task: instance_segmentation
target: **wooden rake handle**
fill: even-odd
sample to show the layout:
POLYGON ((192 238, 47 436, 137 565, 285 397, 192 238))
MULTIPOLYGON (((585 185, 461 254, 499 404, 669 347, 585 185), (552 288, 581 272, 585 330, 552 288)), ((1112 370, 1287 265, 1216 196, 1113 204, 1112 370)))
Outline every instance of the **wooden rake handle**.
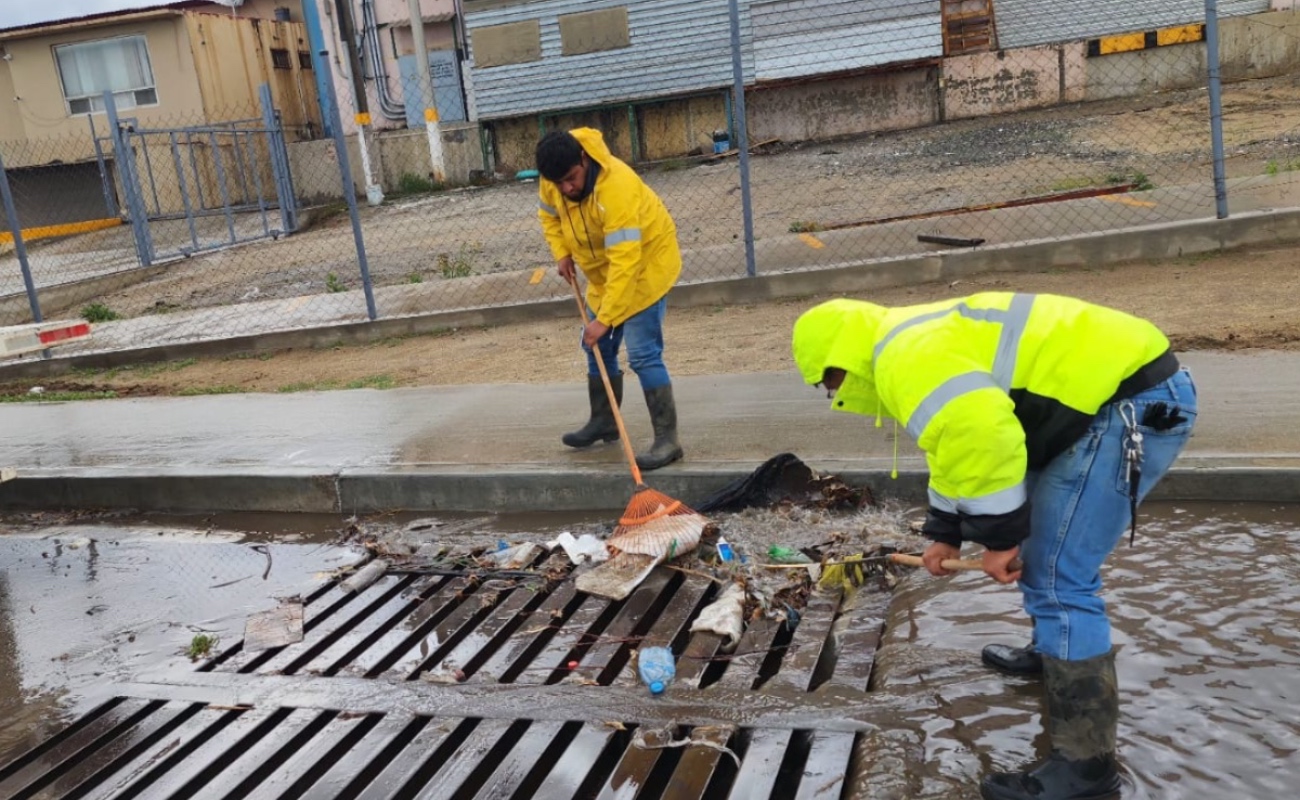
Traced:
MULTIPOLYGON (((617 398, 615 394, 600 350, 598 346, 594 349, 593 356, 603 382, 620 437, 620 441, 633 478, 637 487, 643 486, 642 474, 636 462, 635 454, 626 430, 617 398)), ((570 282, 584 329, 588 322, 587 311, 575 276, 570 282)))
MULTIPOLYGON (((945 569, 955 571, 983 571, 982 561, 978 559, 946 559, 941 562, 941 566, 945 569)), ((892 562, 908 566, 923 567, 924 563, 922 557, 908 554, 895 553, 888 556, 892 562)), ((1009 572, 1016 572, 1023 568, 1023 564, 1018 558, 1009 563, 1009 572)))

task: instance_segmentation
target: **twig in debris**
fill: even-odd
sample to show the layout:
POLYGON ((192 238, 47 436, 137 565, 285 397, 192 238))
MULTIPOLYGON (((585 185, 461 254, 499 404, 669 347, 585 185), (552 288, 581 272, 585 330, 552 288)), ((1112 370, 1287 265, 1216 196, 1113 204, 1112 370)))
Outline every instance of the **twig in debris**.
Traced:
POLYGON ((497 578, 526 578, 549 579, 547 575, 538 572, 521 570, 497 570, 485 568, 467 569, 447 569, 414 565, 390 566, 386 572, 394 574, 410 574, 453 577, 497 578))
POLYGON ((717 583, 722 584, 729 582, 722 578, 698 571, 670 564, 664 564, 663 566, 686 574, 704 578, 717 583))
POLYGON ((250 548, 256 552, 259 552, 265 555, 266 559, 266 566, 262 578, 265 581, 269 576, 272 566, 272 557, 268 546, 262 545, 251 545, 250 548))
MULTIPOLYGON (((696 740, 689 736, 678 739, 672 739, 669 730, 653 731, 669 738, 667 742, 656 744, 647 744, 641 728, 634 735, 632 744, 639 749, 650 750, 655 750, 693 746, 698 746, 716 750, 730 756, 738 768, 742 765, 738 755, 724 745, 706 740, 696 740)), ((697 732, 703 728, 696 728, 697 732)))
MULTIPOLYGON (((789 570, 806 569, 810 566, 832 566, 891 560, 891 556, 896 554, 884 555, 817 562, 793 564, 759 564, 755 566, 766 569, 789 570)), ((898 553, 897 555, 922 556, 922 553, 898 553)))

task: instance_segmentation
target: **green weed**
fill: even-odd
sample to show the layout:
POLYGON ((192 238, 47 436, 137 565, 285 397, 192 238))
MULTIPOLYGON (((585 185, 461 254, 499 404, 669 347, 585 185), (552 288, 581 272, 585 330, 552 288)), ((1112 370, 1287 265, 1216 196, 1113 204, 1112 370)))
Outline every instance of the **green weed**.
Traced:
POLYGON ((476 259, 481 253, 482 248, 481 244, 476 243, 472 244, 462 244, 455 254, 439 253, 436 257, 436 263, 439 271, 444 278, 449 279, 467 277, 474 274, 474 267, 476 259))
POLYGON ((790 223, 789 228, 789 232, 793 233, 814 232, 823 230, 822 226, 818 223, 814 221, 795 221, 790 223))
POLYGON ((398 181, 397 189, 399 194, 414 194, 429 193, 437 190, 439 186, 425 176, 407 172, 401 175, 398 181))
POLYGON ((210 655, 217 645, 219 641, 219 637, 205 634, 196 634, 191 641, 187 650, 186 654, 193 662, 210 655))
POLYGON ((326 278, 326 288, 329 293, 338 293, 346 291, 346 287, 335 272, 329 272, 326 278))
POLYGON ((9 395, 0 394, 0 403, 51 402, 62 402, 111 399, 118 397, 117 392, 109 390, 103 391, 60 391, 44 392, 36 394, 28 393, 9 395))
POLYGON ((97 323, 117 320, 121 318, 119 314, 104 304, 96 302, 88 305, 81 309, 80 316, 89 323, 97 323))

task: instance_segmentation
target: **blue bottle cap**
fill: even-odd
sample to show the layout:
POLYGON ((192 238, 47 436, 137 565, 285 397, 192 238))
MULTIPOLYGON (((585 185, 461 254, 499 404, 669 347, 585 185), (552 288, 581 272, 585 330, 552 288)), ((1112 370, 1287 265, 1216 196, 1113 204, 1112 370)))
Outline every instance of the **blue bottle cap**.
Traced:
POLYGON ((651 693, 657 695, 663 693, 665 686, 662 681, 654 681, 648 685, 651 693))

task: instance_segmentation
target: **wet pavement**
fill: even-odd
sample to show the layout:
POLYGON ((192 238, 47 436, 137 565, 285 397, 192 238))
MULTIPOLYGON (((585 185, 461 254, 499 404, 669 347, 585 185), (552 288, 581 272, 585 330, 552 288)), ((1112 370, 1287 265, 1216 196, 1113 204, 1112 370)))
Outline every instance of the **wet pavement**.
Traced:
MULTIPOLYGON (((851 600, 814 594, 796 622, 753 621, 731 655, 713 634, 691 633, 688 626, 719 588, 703 576, 662 568, 625 602, 607 602, 575 592, 571 579, 481 583, 452 575, 391 573, 359 594, 345 593, 324 572, 355 561, 359 551, 334 544, 350 520, 292 517, 131 519, 37 525, 3 538, 1 631, 6 725, 0 730, 0 797, 827 797, 973 799, 980 773, 1034 758, 1044 745, 1035 683, 988 673, 977 654, 988 641, 1022 642, 1029 633, 1015 591, 972 574, 940 579, 910 571, 892 592, 863 588, 851 600), (306 638, 299 644, 250 654, 238 646, 242 620, 278 595, 300 595, 306 602, 306 638), (679 656, 679 677, 664 697, 650 698, 634 677, 632 651, 643 644, 669 644, 679 656), (221 636, 215 658, 192 665, 181 651, 199 630, 221 636), (2 766, 36 740, 47 742, 32 758, 2 766), (96 709, 57 740, 45 738, 88 709, 96 709)), ((1136 545, 1119 547, 1104 573, 1119 654, 1122 711, 1120 737, 1127 798, 1285 797, 1300 775, 1300 633, 1290 621, 1300 617, 1300 506, 1153 502, 1144 507, 1136 545)), ((742 554, 757 556, 767 541, 897 529, 907 511, 896 507, 869 515, 747 513, 720 517, 724 532, 742 554)), ((359 529, 419 532, 429 541, 543 538, 550 532, 598 527, 598 520, 539 515, 516 519, 362 520, 359 529)))
MULTIPOLYGON (((156 508, 366 512, 396 508, 437 508, 443 510, 542 511, 622 507, 630 485, 620 447, 602 446, 576 452, 562 446, 558 436, 585 416, 585 390, 577 383, 540 385, 498 385, 175 398, 150 398, 71 403, 0 405, 0 453, 20 478, 0 486, 0 507, 100 506, 156 508)), ((882 490, 918 494, 924 483, 894 483, 885 478, 893 461, 892 426, 877 430, 869 419, 830 411, 826 400, 791 372, 682 378, 675 383, 687 459, 653 474, 653 486, 694 501, 781 451, 793 452, 814 468, 845 474, 872 472, 882 490)), ((1202 412, 1189 447, 1162 490, 1190 487, 1174 496, 1190 499, 1300 499, 1300 407, 1291 400, 1300 394, 1300 352, 1184 353, 1198 383, 1202 412), (1234 484, 1213 469, 1241 469, 1234 484)), ((909 436, 902 435, 898 449, 899 468, 915 478, 924 463, 909 436)), ((634 441, 646 441, 651 432, 642 406, 628 404, 627 422, 634 441)))

